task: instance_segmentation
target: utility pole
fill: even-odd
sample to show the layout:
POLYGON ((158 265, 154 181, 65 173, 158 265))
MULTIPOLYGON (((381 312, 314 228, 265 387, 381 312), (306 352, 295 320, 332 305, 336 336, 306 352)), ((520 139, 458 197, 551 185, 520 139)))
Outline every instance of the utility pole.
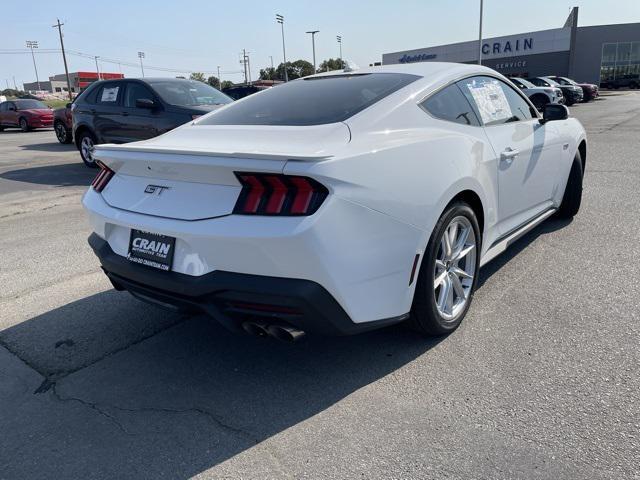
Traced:
POLYGON ((342 66, 342 37, 338 35, 336 38, 339 45, 339 58, 341 66, 342 66))
POLYGON ((250 58, 249 53, 251 52, 247 52, 246 59, 247 67, 249 82, 250 84, 252 80, 251 77, 250 58))
POLYGON ((97 77, 98 75, 98 80, 101 80, 100 69, 99 71, 98 60, 99 56, 94 56, 96 67, 97 77))
POLYGON ((269 56, 270 60, 271 69, 274 69, 273 56, 269 56))
POLYGON ((284 18, 281 14, 276 14, 276 20, 281 26, 282 34, 283 54, 284 64, 283 62, 285 77, 285 82, 288 82, 288 76, 286 56, 285 42, 284 29, 284 18))
POLYGON ((26 41, 26 46, 31 49, 32 58, 36 77, 39 92, 40 90, 41 92, 41 88, 38 75, 33 48, 37 49, 38 47, 38 41, 26 41))
POLYGON ((9 80, 7 79, 5 79, 7 89, 10 89, 9 82, 9 80))
POLYGON ((244 83, 246 86, 248 81, 247 68, 247 58, 246 51, 244 48, 242 54, 242 60, 239 62, 243 64, 244 72, 244 83))
POLYGON ((483 12, 483 0, 480 0, 480 7, 479 28, 479 43, 478 64, 481 65, 482 63, 482 34, 483 12))
POLYGON ((143 59, 144 57, 145 59, 145 53, 141 51, 139 51, 138 54, 138 56, 140 60, 140 63, 142 74, 143 79, 145 75, 144 76, 143 59))
POLYGON ((60 23, 59 19, 57 19, 57 24, 51 27, 54 28, 58 28, 61 47, 63 59, 68 90, 68 95, 70 100, 73 100, 71 86, 66 57, 61 26, 65 24, 60 23))
POLYGON ((13 76, 13 80, 14 88, 17 92, 18 89, 17 88, 16 79, 15 81, 15 76, 13 76))
POLYGON ((313 31, 308 31, 305 33, 310 34, 311 34, 312 38, 312 43, 313 59, 314 75, 316 72, 316 64, 315 45, 315 34, 320 32, 317 30, 313 31))
POLYGON ((217 66, 217 71, 219 84, 219 88, 221 91, 222 87, 222 81, 220 73, 220 66, 217 66))

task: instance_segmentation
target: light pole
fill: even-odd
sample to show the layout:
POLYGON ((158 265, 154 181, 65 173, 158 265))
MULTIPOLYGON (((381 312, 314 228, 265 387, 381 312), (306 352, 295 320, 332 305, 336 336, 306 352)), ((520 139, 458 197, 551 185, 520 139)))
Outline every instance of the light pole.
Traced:
POLYGON ((310 34, 311 34, 312 38, 312 43, 313 59, 314 75, 316 72, 316 65, 315 46, 315 34, 320 32, 317 30, 313 31, 308 31, 305 33, 310 34))
POLYGON ((36 77, 39 92, 41 90, 36 63, 34 54, 33 49, 37 49, 38 47, 38 41, 26 41, 26 46, 31 49, 32 58, 36 77))
POLYGON ((219 89, 222 90, 222 81, 220 73, 220 66, 217 66, 217 70, 219 85, 219 89))
POLYGON ((94 56, 98 81, 101 80, 100 69, 99 71, 98 60, 99 56, 94 56))
POLYGON ((478 64, 481 65, 482 63, 482 33, 483 11, 483 0, 480 0, 480 7, 479 28, 479 51, 478 64))
POLYGON ((139 51, 138 54, 138 56, 140 60, 140 63, 142 74, 143 79, 145 75, 144 76, 143 59, 144 57, 145 59, 145 53, 141 51, 139 51))
POLYGON ((342 37, 338 35, 336 38, 339 45, 339 50, 340 54, 339 59, 342 67, 342 37))
POLYGON ((284 64, 285 82, 288 82, 287 61, 286 60, 285 37, 284 34, 284 18, 281 14, 276 14, 276 20, 281 26, 282 33, 283 53, 284 64))

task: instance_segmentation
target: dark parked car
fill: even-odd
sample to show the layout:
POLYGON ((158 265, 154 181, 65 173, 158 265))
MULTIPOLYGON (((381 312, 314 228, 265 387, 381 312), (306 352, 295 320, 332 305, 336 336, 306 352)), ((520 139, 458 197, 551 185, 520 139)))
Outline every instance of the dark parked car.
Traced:
POLYGON ((556 87, 562 90, 565 100, 565 104, 569 106, 582 101, 584 96, 582 88, 576 85, 562 85, 548 77, 533 77, 531 78, 527 78, 528 81, 539 87, 556 87))
POLYGON ((87 166, 95 166, 92 156, 93 146, 100 143, 123 143, 151 138, 166 132, 233 101, 230 97, 203 82, 181 79, 159 78, 145 78, 143 79, 120 79, 95 82, 76 98, 72 105, 73 119, 73 137, 83 160, 87 166))
POLYGON ((0 103, 0 131, 6 128, 20 128, 24 133, 35 128, 47 128, 52 126, 53 122, 53 113, 50 107, 38 100, 28 99, 17 99, 0 103))
POLYGON ((601 88, 614 89, 624 88, 628 88, 635 89, 640 88, 640 75, 636 74, 625 74, 627 75, 622 75, 614 79, 612 79, 601 82, 601 88))
POLYGON ((65 144, 71 143, 73 138, 72 127, 72 116, 71 103, 69 103, 64 107, 53 110, 54 120, 54 130, 57 138, 60 143, 65 144))
POLYGON ((599 96, 599 88, 596 84, 580 83, 566 77, 550 76, 549 78, 561 85, 567 86, 571 85, 578 86, 583 90, 583 101, 586 102, 593 100, 599 96))
POLYGON ((223 89, 223 93, 236 100, 240 99, 271 87, 258 86, 252 85, 240 85, 238 86, 234 86, 223 89))

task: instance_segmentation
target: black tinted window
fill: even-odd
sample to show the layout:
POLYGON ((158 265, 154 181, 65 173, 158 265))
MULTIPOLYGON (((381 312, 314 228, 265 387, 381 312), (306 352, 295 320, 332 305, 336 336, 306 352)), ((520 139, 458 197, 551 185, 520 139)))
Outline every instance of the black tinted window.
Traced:
POLYGON ((473 106, 475 111, 483 124, 487 126, 525 120, 533 118, 531 108, 525 99, 513 88, 502 81, 492 77, 479 76, 461 80, 458 84, 467 99, 473 106))
POLYGON ((464 96, 457 85, 453 84, 432 95, 421 104, 431 115, 437 118, 467 125, 473 125, 477 126, 480 124, 478 119, 470 104, 464 96))
POLYGON ((390 73, 338 75, 295 80, 286 84, 277 86, 248 97, 204 119, 201 124, 246 125, 285 125, 296 126, 325 124, 343 121, 419 78, 414 75, 390 73))
POLYGON ((153 88, 166 103, 178 106, 220 105, 233 102, 231 98, 207 84, 197 81, 177 80, 175 81, 155 81, 150 83, 153 88))
POLYGON ((134 108, 136 107, 136 100, 141 99, 146 99, 150 100, 155 101, 155 98, 152 92, 142 84, 135 82, 128 82, 127 87, 124 99, 124 106, 134 108))

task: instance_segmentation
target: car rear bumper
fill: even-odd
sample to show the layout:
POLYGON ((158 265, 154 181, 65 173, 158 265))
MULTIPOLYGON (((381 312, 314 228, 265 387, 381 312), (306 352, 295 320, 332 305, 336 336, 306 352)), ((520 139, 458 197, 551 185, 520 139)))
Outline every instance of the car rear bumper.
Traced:
POLYGON ((166 272, 130 262, 124 257, 115 253, 104 239, 93 233, 88 241, 101 263, 103 270, 116 289, 128 291, 139 299, 165 307, 195 311, 208 314, 233 331, 240 331, 242 322, 250 318, 259 318, 266 322, 284 323, 307 332, 325 335, 349 335, 378 328, 405 320, 409 314, 371 322, 354 323, 345 311, 327 290, 317 283, 309 280, 272 277, 223 271, 218 270, 198 277, 174 272, 166 272))

